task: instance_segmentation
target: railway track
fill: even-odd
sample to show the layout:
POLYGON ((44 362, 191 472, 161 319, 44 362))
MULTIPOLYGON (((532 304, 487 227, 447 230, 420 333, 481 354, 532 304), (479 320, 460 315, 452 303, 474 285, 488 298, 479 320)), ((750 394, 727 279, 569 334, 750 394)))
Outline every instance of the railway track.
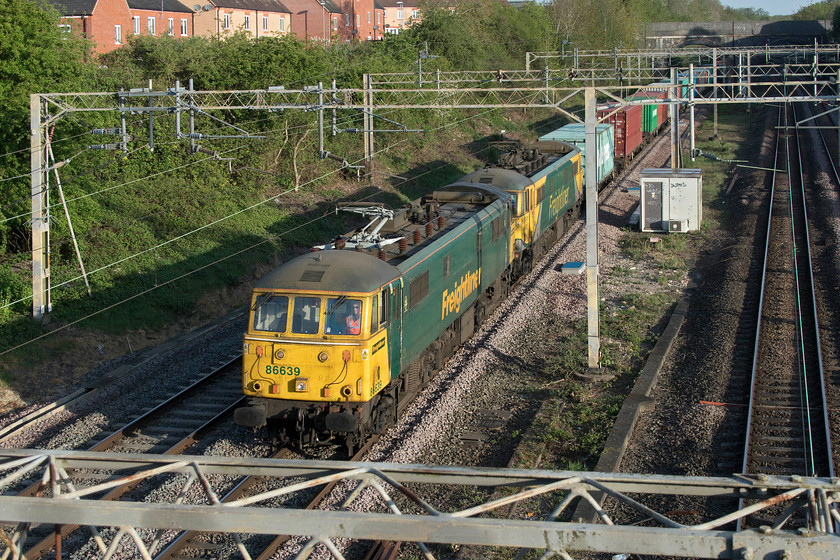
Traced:
MULTIPOLYGON (((91 447, 88 451, 176 455, 193 445, 205 434, 221 422, 230 422, 233 411, 243 400, 239 387, 241 379, 241 356, 233 356, 221 363, 170 398, 158 404, 133 421, 105 437, 91 447)), ((61 558, 62 541, 77 529, 77 525, 65 525, 55 528, 37 528, 33 530, 24 548, 28 558, 39 558, 54 549, 56 557, 61 558)), ((79 489, 96 484, 113 475, 93 472, 60 473, 68 485, 79 489)), ((127 481, 102 496, 101 500, 115 500, 137 487, 135 482, 127 481)), ((45 487, 43 481, 29 485, 20 495, 44 495, 58 490, 45 487)))
POLYGON ((76 391, 51 403, 49 403, 36 409, 12 422, 0 429, 0 443, 4 442, 16 436, 20 430, 24 430, 38 422, 42 421, 64 410, 89 398, 94 398, 98 391, 93 388, 84 388, 76 391))
MULTIPOLYGON (((169 560, 183 558, 200 558, 210 554, 218 553, 226 544, 220 543, 217 535, 191 531, 180 534, 155 556, 155 560, 169 560)), ((248 543, 239 536, 234 537, 236 547, 242 558, 252 558, 256 560, 267 560, 273 557, 276 553, 291 537, 287 535, 280 535, 270 538, 254 535, 248 543), (256 554, 250 554, 249 549, 257 550, 256 554)), ((250 495, 266 491, 259 486, 263 483, 262 477, 246 477, 238 482, 226 495, 219 499, 219 503, 225 503, 246 498, 250 495)), ((319 490, 312 488, 314 495, 303 509, 308 510, 316 509, 334 489, 338 480, 325 485, 319 490)), ((374 436, 348 460, 360 461, 378 439, 374 436)), ((293 452, 284 447, 270 457, 279 459, 288 458, 293 452)), ((335 452, 339 454, 344 453, 344 447, 335 452)))
MULTIPOLYGON (((771 192, 771 207, 767 224, 761 298, 757 322, 742 470, 746 474, 765 475, 834 476, 833 470, 819 329, 802 167, 801 149, 796 127, 792 126, 796 119, 794 109, 785 107, 780 113, 780 130, 795 130, 778 138, 774 180, 771 192)), ((824 516, 813 516, 805 522, 812 528, 823 529, 824 516)))

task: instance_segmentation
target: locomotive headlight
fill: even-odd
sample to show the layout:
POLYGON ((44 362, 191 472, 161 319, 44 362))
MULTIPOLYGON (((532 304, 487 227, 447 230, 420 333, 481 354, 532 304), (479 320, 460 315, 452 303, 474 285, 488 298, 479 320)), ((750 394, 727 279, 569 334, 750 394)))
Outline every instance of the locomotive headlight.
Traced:
POLYGON ((306 392, 308 389, 308 379, 300 378, 295 381, 295 392, 306 392))
POLYGON ((281 349, 279 349, 275 351, 275 357, 279 360, 283 358, 284 358, 285 354, 283 350, 281 349))
POLYGON ((327 352, 323 351, 322 352, 318 354, 318 359, 320 362, 324 362, 328 359, 328 355, 327 352))

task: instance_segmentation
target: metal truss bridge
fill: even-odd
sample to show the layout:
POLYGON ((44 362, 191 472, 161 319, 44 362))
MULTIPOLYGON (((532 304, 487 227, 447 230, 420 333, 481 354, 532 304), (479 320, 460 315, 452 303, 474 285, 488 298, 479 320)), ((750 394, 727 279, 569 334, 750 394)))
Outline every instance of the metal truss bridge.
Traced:
POLYGON ((3 520, 0 535, 6 549, 3 558, 16 557, 28 532, 38 524, 81 525, 90 533, 102 558, 109 558, 118 545, 135 550, 137 557, 152 558, 163 531, 198 531, 222 533, 233 539, 241 533, 298 535, 305 538, 291 554, 306 559, 317 549, 342 559, 342 539, 387 540, 417 543, 455 543, 480 547, 504 547, 512 557, 534 549, 545 557, 574 558, 574 553, 604 553, 723 559, 776 559, 791 558, 836 559, 840 544, 837 504, 840 499, 840 479, 735 475, 722 478, 468 468, 438 466, 184 456, 179 457, 62 451, 0 450, 0 508, 3 520), (679 521, 684 512, 669 513, 659 508, 674 496, 714 499, 729 511, 696 525, 679 521), (162 485, 176 489, 170 502, 129 501, 105 502, 97 499, 111 489, 141 479, 147 488, 162 485), (341 497, 332 508, 313 511, 297 509, 294 498, 272 507, 272 501, 338 480, 341 497), (274 489, 225 503, 219 500, 233 479, 255 475, 271 481, 274 489), (438 487, 473 489, 474 503, 458 507, 434 502, 438 487), (14 496, 7 493, 12 484, 41 479, 39 497, 14 496), (581 499, 597 510, 600 523, 571 519, 573 506, 581 499), (98 473, 98 482, 86 487, 74 486, 68 473, 79 470, 98 473), (762 525, 738 531, 732 528, 738 520, 748 525, 752 517, 762 519, 762 525), (371 511, 354 511, 354 504, 364 497, 375 504, 371 511), (792 520, 810 517, 811 527, 795 527, 792 520), (607 495, 606 510, 599 507, 599 494, 607 495), (507 517, 517 505, 520 514, 507 517), (748 504, 738 510, 739 498, 748 504))

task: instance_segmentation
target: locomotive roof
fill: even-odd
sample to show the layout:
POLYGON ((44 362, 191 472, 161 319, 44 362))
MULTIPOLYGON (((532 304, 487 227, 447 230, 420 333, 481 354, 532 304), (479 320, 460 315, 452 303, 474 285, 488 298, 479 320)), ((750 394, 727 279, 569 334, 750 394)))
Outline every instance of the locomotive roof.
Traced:
POLYGON ((491 185, 505 190, 512 189, 518 190, 523 189, 532 184, 531 179, 516 171, 499 168, 485 168, 469 174, 459 179, 458 183, 479 183, 485 185, 491 185))
POLYGON ((309 253, 296 258, 274 269, 256 283, 255 288, 259 290, 293 290, 339 292, 371 293, 399 277, 399 272, 395 267, 373 256, 351 250, 326 250, 309 253))

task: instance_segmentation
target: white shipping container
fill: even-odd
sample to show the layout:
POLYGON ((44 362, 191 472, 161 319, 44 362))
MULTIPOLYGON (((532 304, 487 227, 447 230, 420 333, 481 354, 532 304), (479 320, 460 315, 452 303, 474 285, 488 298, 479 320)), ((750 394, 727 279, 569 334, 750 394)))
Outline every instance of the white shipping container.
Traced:
POLYGON ((640 230, 646 232, 683 232, 699 230, 702 218, 702 171, 698 169, 644 169, 640 175, 640 230))

